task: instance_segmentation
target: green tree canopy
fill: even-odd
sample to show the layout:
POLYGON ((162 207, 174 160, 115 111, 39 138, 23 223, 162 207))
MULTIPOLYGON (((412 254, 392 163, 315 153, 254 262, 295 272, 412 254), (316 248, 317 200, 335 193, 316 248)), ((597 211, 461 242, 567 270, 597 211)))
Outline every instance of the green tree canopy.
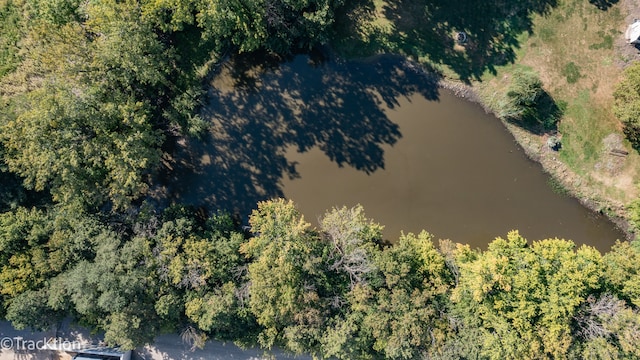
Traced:
POLYGON ((96 219, 80 212, 76 208, 68 207, 56 207, 46 211, 35 209, 20 208, 0 215, 0 262, 2 266, 0 270, 0 293, 10 299, 25 291, 38 289, 51 278, 67 270, 80 260, 91 258, 95 255, 93 246, 109 235, 109 231, 96 219))
POLYGON ((9 0, 0 2, 0 32, 2 35, 0 38, 0 78, 6 74, 14 71, 20 62, 20 49, 18 43, 24 36, 23 31, 25 19, 21 15, 21 9, 19 5, 9 0))
POLYGON ((157 312, 162 318, 176 326, 189 320, 199 329, 218 339, 245 342, 254 341, 256 323, 245 303, 246 298, 242 290, 246 288, 246 258, 239 253, 240 246, 245 240, 243 234, 236 231, 235 226, 230 216, 225 214, 215 214, 204 221, 188 208, 175 207, 165 210, 163 223, 153 238, 154 242, 153 252, 155 273, 159 277, 160 287, 155 306, 157 312))
POLYGON ((95 259, 81 261, 65 274, 57 277, 52 283, 49 303, 53 309, 71 309, 85 323, 105 332, 105 341, 110 344, 119 345, 126 349, 132 349, 139 345, 151 342, 157 333, 160 326, 160 320, 155 311, 153 305, 157 290, 157 279, 150 275, 147 261, 151 256, 148 241, 143 238, 135 238, 130 241, 124 242, 115 233, 95 245, 95 259))
POLYGON ((630 242, 622 242, 618 243, 604 256, 605 270, 604 274, 610 290, 638 308, 640 308, 640 269, 638 265, 640 262, 640 241, 636 241, 630 242))
POLYGON ((459 251, 460 283, 454 291, 453 297, 466 322, 481 329, 483 335, 480 341, 485 355, 492 359, 560 357, 568 356, 574 344, 572 328, 573 319, 589 295, 599 291, 601 286, 601 256, 595 249, 584 246, 575 251, 573 242, 556 239, 537 241, 530 246, 516 230, 508 234, 507 239, 498 238, 492 242, 486 252, 478 254, 464 248, 459 251))
POLYGON ((364 358, 414 359, 442 345, 449 329, 448 320, 444 315, 448 305, 448 294, 454 280, 446 264, 444 256, 434 247, 429 233, 423 232, 418 235, 410 234, 401 236, 397 244, 382 251, 376 251, 373 266, 376 274, 369 283, 358 283, 346 296, 347 310, 332 319, 332 324, 323 340, 326 355, 345 359, 364 358))
POLYGON ((325 313, 329 304, 325 301, 327 290, 327 275, 323 268, 323 259, 326 247, 295 207, 291 201, 279 200, 258 203, 258 209, 253 212, 249 221, 252 229, 257 235, 241 246, 240 251, 252 260, 248 267, 249 291, 249 308, 264 329, 260 335, 260 344, 270 349, 274 345, 281 345, 293 352, 314 351, 323 329, 325 313))
POLYGON ((330 28, 334 21, 334 11, 342 5, 343 0, 213 0, 198 8, 197 18, 199 25, 203 30, 205 36, 219 40, 221 46, 228 44, 235 46, 242 52, 248 52, 263 48, 278 53, 287 53, 296 48, 308 49, 312 46, 327 40, 330 28))
POLYGON ((23 177, 27 186, 37 190, 50 189, 55 199, 60 202, 82 201, 96 206, 109 199, 117 206, 123 206, 146 190, 145 176, 159 161, 159 147, 163 138, 154 125, 154 105, 145 93, 167 80, 163 48, 150 27, 141 24, 130 9, 111 9, 117 19, 109 19, 109 12, 98 6, 87 6, 89 20, 83 25, 73 22, 58 27, 36 21, 23 45, 29 51, 15 72, 4 77, 0 86, 0 94, 8 104, 0 125, 2 132, 1 139, 5 148, 5 157, 8 168, 23 177))
POLYGON ((625 69, 622 81, 618 83, 614 92, 614 107, 613 109, 615 114, 624 126, 624 131, 626 136, 636 149, 640 147, 640 63, 636 62, 625 69))

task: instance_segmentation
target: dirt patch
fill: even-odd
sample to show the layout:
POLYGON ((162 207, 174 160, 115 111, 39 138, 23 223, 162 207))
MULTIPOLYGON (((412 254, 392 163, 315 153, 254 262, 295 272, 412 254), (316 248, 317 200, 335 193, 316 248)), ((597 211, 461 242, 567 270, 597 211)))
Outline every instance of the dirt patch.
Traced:
POLYGON ((610 178, 615 178, 620 174, 625 165, 628 154, 624 147, 622 134, 613 133, 606 136, 602 141, 601 156, 600 155, 601 160, 595 164, 594 168, 597 173, 602 173, 610 178))
POLYGON ((620 173, 614 177, 605 176, 598 172, 593 172, 591 175, 594 179, 601 182, 607 186, 616 188, 628 194, 634 194, 634 196, 637 196, 637 192, 636 188, 633 174, 630 169, 620 173))
POLYGON ((628 166, 628 158, 630 155, 624 146, 624 139, 622 135, 617 133, 612 133, 605 137, 602 142, 600 161, 595 164, 594 171, 590 174, 593 178, 608 187, 616 189, 631 199, 637 197, 638 191, 634 178, 635 178, 633 168, 628 166))

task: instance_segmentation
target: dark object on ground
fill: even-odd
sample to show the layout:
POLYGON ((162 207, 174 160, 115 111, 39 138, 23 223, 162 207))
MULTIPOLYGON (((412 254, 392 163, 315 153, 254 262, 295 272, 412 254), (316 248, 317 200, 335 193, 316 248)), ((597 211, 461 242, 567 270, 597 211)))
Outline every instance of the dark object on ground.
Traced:
POLYGON ((456 35, 456 40, 459 44, 463 44, 466 43, 468 39, 466 33, 464 32, 458 32, 456 35))
POLYGON ((610 154, 616 156, 624 157, 628 155, 629 154, 626 150, 614 149, 610 151, 610 154))
POLYGON ((562 146, 560 139, 559 140, 556 136, 552 136, 548 138, 547 142, 547 146, 551 149, 555 151, 558 151, 562 146))

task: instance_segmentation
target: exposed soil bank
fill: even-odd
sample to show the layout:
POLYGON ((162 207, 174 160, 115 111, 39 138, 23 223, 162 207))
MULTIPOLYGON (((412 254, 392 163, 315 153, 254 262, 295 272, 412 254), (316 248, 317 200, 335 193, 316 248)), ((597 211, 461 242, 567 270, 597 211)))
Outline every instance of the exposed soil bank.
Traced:
MULTIPOLYGON (((628 240, 633 240, 636 235, 628 220, 630 215, 623 203, 609 199, 599 194, 597 189, 586 186, 581 178, 564 163, 558 159, 558 153, 547 146, 546 142, 550 134, 536 135, 501 118, 483 102, 482 98, 473 86, 465 83, 444 78, 440 78, 437 82, 439 87, 450 91, 455 95, 466 100, 477 103, 488 113, 492 114, 501 121, 530 159, 541 164, 545 172, 557 181, 567 192, 571 196, 577 199, 584 206, 609 218, 616 226, 626 234, 628 240)), ((419 64, 407 59, 406 60, 409 68, 437 80, 436 75, 432 75, 419 64)))
MULTIPOLYGON (((484 108, 486 112, 494 114, 508 130, 530 159, 541 164, 545 172, 554 178, 570 195, 579 200, 582 205, 596 212, 606 216, 620 229, 626 234, 628 240, 634 239, 636 235, 628 222, 629 214, 623 204, 606 198, 598 194, 598 190, 584 185, 584 181, 564 163, 558 159, 558 153, 550 149, 545 143, 550 134, 537 135, 499 118, 492 109, 485 105, 474 87, 460 82, 442 78, 438 83, 440 87, 451 91, 457 96, 479 104, 484 108)), ((413 63, 413 67, 417 69, 421 66, 413 63)))

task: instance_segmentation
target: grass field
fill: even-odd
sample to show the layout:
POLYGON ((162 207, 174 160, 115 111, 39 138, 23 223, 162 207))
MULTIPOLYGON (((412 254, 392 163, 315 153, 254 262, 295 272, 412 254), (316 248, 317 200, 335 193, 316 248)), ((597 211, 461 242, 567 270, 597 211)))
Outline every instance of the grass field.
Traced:
POLYGON ((494 109, 505 94, 513 71, 523 67, 537 72, 546 90, 557 102, 563 104, 564 114, 557 126, 558 136, 562 137, 562 148, 558 154, 543 151, 547 134, 524 133, 518 140, 528 142, 530 148, 539 148, 542 156, 558 158, 573 175, 565 179, 578 195, 605 203, 625 205, 639 196, 637 182, 640 177, 640 157, 623 138, 620 123, 612 114, 613 90, 621 75, 623 67, 633 59, 623 38, 628 10, 627 1, 583 0, 535 1, 531 0, 486 2, 477 0, 456 1, 435 0, 362 1, 338 20, 338 32, 334 45, 338 52, 351 58, 388 52, 403 54, 442 74, 446 79, 462 81, 474 86, 487 107, 494 109), (467 32, 469 40, 466 44, 457 44, 455 34, 459 31, 467 32), (628 151, 625 157, 611 155, 611 149, 628 151))
MULTIPOLYGON (((516 63, 532 67, 538 72, 546 87, 556 100, 567 102, 566 111, 558 126, 558 130, 563 140, 563 148, 559 154, 561 160, 580 176, 582 189, 610 201, 626 204, 638 197, 637 181, 640 174, 640 157, 623 138, 620 123, 612 114, 613 90, 620 79, 623 67, 631 60, 625 53, 623 34, 626 27, 624 8, 624 3, 613 4, 604 11, 587 1, 575 0, 565 0, 548 14, 534 16, 533 31, 521 45, 523 49, 516 63), (610 153, 611 148, 623 149, 629 152, 629 156, 621 158, 610 153)), ((497 78, 487 79, 485 86, 489 89, 499 87, 497 78)), ((506 77, 514 66, 505 66, 501 72, 506 77)))

